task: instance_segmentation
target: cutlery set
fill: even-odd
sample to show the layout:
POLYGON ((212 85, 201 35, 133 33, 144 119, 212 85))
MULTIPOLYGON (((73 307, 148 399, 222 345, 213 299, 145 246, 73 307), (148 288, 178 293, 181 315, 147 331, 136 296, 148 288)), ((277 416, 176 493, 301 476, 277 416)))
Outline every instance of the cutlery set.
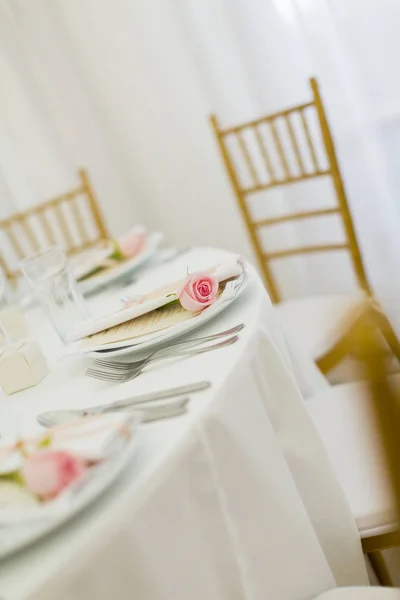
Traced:
MULTIPOLYGON (((176 387, 123 399, 112 403, 94 406, 81 409, 71 409, 50 411, 44 412, 38 415, 37 419, 40 424, 45 427, 52 427, 59 424, 86 416, 100 414, 133 408, 138 408, 144 412, 152 409, 150 403, 157 401, 180 398, 181 401, 186 400, 186 394, 202 391, 208 389, 212 384, 208 381, 201 381, 195 383, 176 387)), ((149 416, 161 413, 161 407, 169 408, 168 402, 160 403, 156 405, 159 411, 149 412, 149 416)))
MULTIPOLYGON (((122 410, 139 410, 142 415, 142 422, 150 422, 165 418, 175 417, 185 413, 190 398, 187 394, 198 392, 208 389, 212 384, 208 381, 201 381, 195 383, 128 398, 111 403, 79 409, 68 409, 43 412, 37 416, 37 420, 43 427, 53 427, 62 423, 89 415, 100 414, 122 410)), ((235 343, 239 338, 238 334, 244 327, 243 323, 234 327, 215 334, 173 343, 165 347, 155 350, 144 359, 127 362, 99 358, 94 361, 93 366, 86 371, 86 375, 108 382, 125 382, 136 378, 148 364, 154 361, 174 357, 193 356, 229 346, 235 343), (209 343, 221 339, 216 343, 209 343)))
POLYGON ((172 343, 165 347, 157 349, 151 353, 144 359, 131 362, 109 360, 101 358, 94 359, 93 367, 86 370, 86 375, 102 380, 109 381, 117 381, 124 382, 136 378, 149 363, 157 360, 179 356, 191 356, 207 352, 233 344, 237 341, 238 335, 233 335, 243 330, 244 324, 239 325, 216 334, 179 342, 172 343), (220 339, 221 338, 227 338, 220 342, 215 344, 202 346, 208 342, 220 339))

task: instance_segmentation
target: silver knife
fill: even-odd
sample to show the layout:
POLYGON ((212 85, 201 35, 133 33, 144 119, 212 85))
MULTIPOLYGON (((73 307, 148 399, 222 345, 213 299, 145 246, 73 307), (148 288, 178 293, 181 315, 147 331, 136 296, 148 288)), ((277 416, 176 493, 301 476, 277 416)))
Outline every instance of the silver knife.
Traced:
POLYGON ((185 395, 191 393, 207 389, 211 386, 211 382, 207 381, 203 381, 168 389, 137 396, 127 398, 111 403, 88 408, 83 410, 88 414, 100 412, 106 412, 125 407, 168 398, 185 395))
POLYGON ((48 411, 41 413, 37 416, 37 420, 43 427, 51 427, 57 424, 70 420, 76 419, 91 414, 99 414, 107 412, 111 412, 122 408, 134 406, 138 404, 145 404, 157 400, 161 400, 200 391, 207 389, 212 385, 208 380, 195 383, 141 395, 126 398, 112 403, 79 409, 63 409, 52 411, 48 411))
POLYGON ((147 405, 142 410, 140 405, 136 405, 136 410, 142 411, 142 423, 152 422, 158 420, 178 416, 187 412, 187 405, 189 401, 189 396, 177 399, 169 400, 165 402, 157 402, 153 404, 147 405))

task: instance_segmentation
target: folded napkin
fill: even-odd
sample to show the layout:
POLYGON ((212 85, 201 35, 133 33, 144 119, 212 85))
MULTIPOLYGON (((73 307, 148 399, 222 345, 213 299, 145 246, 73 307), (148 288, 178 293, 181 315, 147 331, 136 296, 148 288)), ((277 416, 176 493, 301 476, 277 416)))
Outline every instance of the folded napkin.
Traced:
POLYGON ((79 281, 89 276, 100 269, 107 266, 109 258, 114 251, 114 244, 111 240, 101 241, 99 245, 80 252, 69 258, 69 262, 75 279, 79 281))
POLYGON ((87 462, 98 462, 104 460, 114 452, 119 450, 132 436, 139 420, 136 413, 106 413, 97 415, 90 415, 48 429, 43 433, 35 437, 2 439, 0 445, 0 476, 17 471, 23 466, 24 456, 42 448, 67 451, 87 462))
POLYGON ((52 449, 67 451, 88 462, 96 462, 103 461, 112 454, 119 451, 133 435, 133 431, 138 423, 138 414, 113 413, 99 415, 89 415, 71 422, 63 424, 48 430, 49 437, 52 449))
POLYGON ((79 282, 107 269, 112 269, 122 261, 132 259, 139 255, 145 248, 148 235, 148 231, 143 225, 139 225, 130 230, 119 237, 115 240, 103 240, 98 245, 78 253, 69 259, 74 276, 79 282))
MULTIPOLYGON (((151 292, 137 297, 127 306, 110 314, 81 323, 66 337, 70 343, 134 319, 151 312, 176 300, 176 295, 181 288, 186 278, 182 276, 182 279, 168 283, 156 289, 151 292)), ((241 275, 244 271, 244 265, 243 260, 239 257, 235 257, 204 271, 213 274, 219 283, 224 282, 241 275)))
POLYGON ((112 413, 100 415, 91 415, 55 427, 36 437, 1 441, 0 450, 0 527, 22 525, 43 520, 64 519, 75 508, 86 504, 108 486, 125 464, 134 442, 135 434, 140 418, 137 413, 112 413), (70 472, 72 459, 75 467, 81 469, 68 481, 62 481, 70 472), (36 470, 34 481, 32 477, 32 463, 36 470), (69 465, 59 462, 68 459, 69 465), (43 457, 46 462, 43 469, 43 457))

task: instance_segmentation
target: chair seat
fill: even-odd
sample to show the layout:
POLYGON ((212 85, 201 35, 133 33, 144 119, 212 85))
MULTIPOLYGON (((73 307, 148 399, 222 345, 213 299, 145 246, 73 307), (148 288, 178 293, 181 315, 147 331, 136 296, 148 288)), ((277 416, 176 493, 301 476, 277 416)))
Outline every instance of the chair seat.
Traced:
POLYGON ((392 588, 370 587, 348 587, 346 588, 338 588, 330 590, 314 598, 313 600, 400 600, 400 590, 392 588))
POLYGON ((297 342, 312 359, 316 360, 322 356, 335 345, 341 336, 346 318, 357 306, 362 299, 361 295, 348 296, 344 295, 320 295, 284 301, 276 305, 282 326, 289 337, 295 338, 297 342))
MULTIPOLYGON (((396 529, 395 509, 393 503, 390 484, 386 475, 385 464, 379 441, 379 435, 376 429, 372 403, 365 383, 357 382, 328 388, 306 401, 305 405, 319 433, 346 496, 362 537, 368 537, 396 529)), ((391 378, 400 389, 400 375, 395 375, 391 378)))

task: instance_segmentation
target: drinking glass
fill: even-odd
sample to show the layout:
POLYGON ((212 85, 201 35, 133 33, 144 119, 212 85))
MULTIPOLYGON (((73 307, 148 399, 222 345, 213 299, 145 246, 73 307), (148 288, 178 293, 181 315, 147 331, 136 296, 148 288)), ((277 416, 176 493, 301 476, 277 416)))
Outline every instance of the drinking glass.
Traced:
POLYGON ((65 253, 61 247, 56 246, 21 261, 21 269, 35 293, 39 301, 61 339, 66 342, 66 337, 76 324, 88 318, 89 314, 83 298, 77 288, 77 283, 69 266, 65 253))

